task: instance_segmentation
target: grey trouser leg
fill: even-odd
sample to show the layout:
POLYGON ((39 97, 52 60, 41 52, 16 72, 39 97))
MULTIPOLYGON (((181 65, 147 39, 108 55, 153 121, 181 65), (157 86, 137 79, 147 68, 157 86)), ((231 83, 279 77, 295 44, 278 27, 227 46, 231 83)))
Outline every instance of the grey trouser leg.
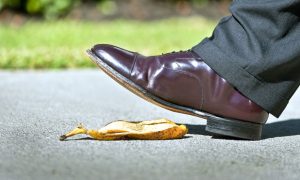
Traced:
POLYGON ((243 94, 250 99, 262 107, 267 111, 278 118, 287 105, 289 100, 300 84, 300 0, 235 0, 229 9, 233 15, 223 18, 215 29, 213 35, 209 38, 205 39, 193 48, 193 51, 197 53, 207 64, 243 94))

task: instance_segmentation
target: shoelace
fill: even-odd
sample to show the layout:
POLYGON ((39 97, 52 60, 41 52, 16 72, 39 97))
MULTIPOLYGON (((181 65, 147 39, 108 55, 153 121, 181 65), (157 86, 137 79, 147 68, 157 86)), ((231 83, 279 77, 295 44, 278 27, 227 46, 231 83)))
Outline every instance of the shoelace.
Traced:
POLYGON ((162 55, 167 55, 177 53, 190 52, 191 52, 191 49, 186 50, 174 51, 166 53, 162 53, 162 55))

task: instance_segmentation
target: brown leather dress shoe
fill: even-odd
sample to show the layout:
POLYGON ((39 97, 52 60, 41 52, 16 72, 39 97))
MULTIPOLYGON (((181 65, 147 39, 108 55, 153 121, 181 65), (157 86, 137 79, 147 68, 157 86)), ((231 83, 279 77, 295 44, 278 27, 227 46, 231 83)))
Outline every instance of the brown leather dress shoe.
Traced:
POLYGON ((197 54, 192 51, 185 51, 168 53, 158 56, 144 56, 138 53, 129 51, 115 46, 104 44, 97 44, 92 49, 87 51, 92 60, 106 73, 116 81, 140 97, 161 107, 177 112, 193 115, 207 119, 207 123, 206 130, 213 133, 223 135, 240 138, 253 140, 260 139, 263 123, 264 125, 269 115, 266 111, 243 95, 233 87, 206 64, 197 54))

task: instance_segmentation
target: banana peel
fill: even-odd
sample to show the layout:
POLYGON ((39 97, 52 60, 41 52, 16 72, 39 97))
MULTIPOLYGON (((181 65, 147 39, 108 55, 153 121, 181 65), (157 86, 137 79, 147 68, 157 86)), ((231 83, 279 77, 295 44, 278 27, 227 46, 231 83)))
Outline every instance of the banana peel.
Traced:
POLYGON ((124 120, 115 121, 108 124, 102 128, 98 130, 92 130, 86 129, 81 123, 73 130, 59 137, 62 142, 69 137, 74 136, 80 134, 85 134, 96 140, 124 140, 128 139, 145 140, 159 140, 178 139, 183 138, 185 134, 189 131, 185 125, 178 125, 170 120, 162 118, 164 119, 151 120, 136 122, 122 121, 124 120))

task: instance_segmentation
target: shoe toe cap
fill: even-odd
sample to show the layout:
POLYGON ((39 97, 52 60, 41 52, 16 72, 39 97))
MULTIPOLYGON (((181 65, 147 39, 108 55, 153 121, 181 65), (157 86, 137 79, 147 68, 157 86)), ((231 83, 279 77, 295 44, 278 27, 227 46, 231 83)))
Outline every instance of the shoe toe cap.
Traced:
POLYGON ((97 44, 91 49, 94 54, 98 57, 105 63, 111 67, 118 72, 126 77, 129 77, 131 69, 136 53, 111 45, 105 44, 97 44))

